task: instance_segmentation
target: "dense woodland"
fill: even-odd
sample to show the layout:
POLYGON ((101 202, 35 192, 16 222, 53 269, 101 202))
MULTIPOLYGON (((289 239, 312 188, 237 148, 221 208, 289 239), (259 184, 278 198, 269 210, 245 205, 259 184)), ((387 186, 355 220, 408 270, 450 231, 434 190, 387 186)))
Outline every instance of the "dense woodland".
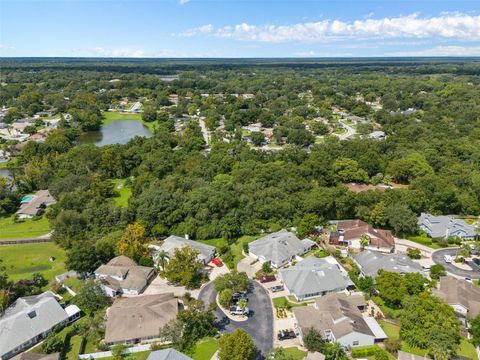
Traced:
POLYGON ((66 121, 42 143, 29 142, 18 156, 18 161, 12 170, 14 182, 3 181, 0 190, 0 215, 8 216, 16 211, 22 194, 47 187, 58 201, 46 213, 52 224, 54 240, 67 250, 75 246, 105 244, 128 224, 137 222, 145 227, 148 236, 189 235, 196 239, 224 237, 233 242, 238 237, 291 226, 317 225, 333 219, 361 218, 379 227, 389 228, 398 233, 415 231, 417 214, 424 211, 440 214, 480 215, 480 63, 471 61, 401 61, 390 63, 375 61, 316 62, 312 61, 193 61, 173 62, 161 61, 37 60, 11 61, 2 59, 0 104, 10 108, 3 121, 10 122, 49 108, 72 115, 71 122, 66 121), (127 144, 101 147, 75 144, 80 132, 100 128, 103 112, 123 97, 143 99, 145 120, 156 122, 156 131, 152 138, 135 138, 127 144), (314 144, 302 123, 316 116, 330 117, 332 105, 375 121, 387 135, 386 140, 360 139, 341 141, 333 136, 326 137, 324 143, 314 144), (257 122, 275 127, 276 136, 286 139, 287 145, 281 152, 267 152, 253 149, 241 139, 238 127, 257 122), (211 148, 207 150, 197 122, 191 122, 183 133, 174 132, 174 117, 195 113, 198 109, 205 118, 207 125, 213 132, 211 148), (353 193, 341 185, 347 182, 394 183, 408 185, 396 190, 353 193), (116 206, 112 198, 116 194, 111 179, 128 178, 134 191, 127 208, 116 206), (231 138, 229 144, 214 132, 222 118, 231 138), (365 99, 380 99, 383 109, 374 110, 358 99, 358 94, 365 99), (254 98, 244 99, 228 94, 254 93, 254 98), (172 93, 179 96, 178 106, 169 106, 172 93), (419 111, 403 116, 400 111, 413 107, 419 111), (164 75, 177 75, 176 81, 162 81, 164 75), (201 94, 226 94, 223 98, 201 94), (310 99, 298 95, 311 92, 310 99))

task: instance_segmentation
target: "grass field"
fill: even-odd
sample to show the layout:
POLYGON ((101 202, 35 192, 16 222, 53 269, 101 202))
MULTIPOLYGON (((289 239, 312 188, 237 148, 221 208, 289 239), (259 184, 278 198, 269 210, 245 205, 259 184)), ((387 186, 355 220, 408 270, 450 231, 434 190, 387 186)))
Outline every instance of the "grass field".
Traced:
POLYGON ((193 360, 210 360, 215 352, 218 350, 219 346, 219 342, 215 339, 210 338, 208 339, 203 340, 196 344, 194 352, 191 356, 193 360))
POLYGON ((10 216, 7 218, 0 218, 0 239, 16 239, 29 238, 41 236, 47 234, 50 230, 50 226, 48 220, 44 217, 37 220, 29 219, 23 220, 25 221, 15 223, 10 216))
POLYGON ((104 127, 105 126, 111 123, 119 121, 128 120, 132 120, 142 122, 143 124, 149 128, 149 130, 153 132, 155 127, 155 123, 153 122, 144 122, 141 117, 141 114, 137 113, 132 113, 110 112, 103 112, 103 114, 105 118, 103 122, 104 127))
POLYGON ((274 307, 285 307, 287 304, 293 308, 294 307, 298 307, 307 306, 308 304, 308 302, 304 302, 296 303, 290 301, 285 297, 278 297, 280 298, 276 298, 272 299, 272 300, 274 307))
MULTIPOLYGON (((236 264, 244 257, 242 253, 243 248, 243 244, 248 243, 258 238, 260 236, 242 236, 236 240, 233 244, 229 245, 230 251, 233 256, 233 262, 226 265, 230 268, 236 268, 236 264)), ((202 240, 198 240, 199 242, 213 246, 215 246, 217 250, 223 246, 228 246, 226 239, 222 238, 213 238, 215 239, 202 240)))
POLYGON ((130 186, 126 186, 125 183, 125 179, 115 179, 113 181, 115 185, 115 190, 119 193, 119 197, 114 197, 115 203, 119 206, 127 207, 128 205, 128 201, 132 194, 132 191, 130 186))
POLYGON ((286 355, 290 356, 291 359, 296 360, 300 360, 304 359, 307 354, 307 352, 301 350, 295 347, 290 347, 288 348, 284 348, 284 351, 286 355))
POLYGON ((47 243, 17 244, 13 245, 6 245, 0 246, 0 257, 5 267, 10 280, 16 281, 17 280, 31 277, 32 273, 39 272, 48 280, 53 279, 55 275, 61 274, 66 271, 65 266, 65 251, 53 243, 49 242, 47 243), (54 256, 56 260, 52 262, 49 260, 50 256, 54 256))

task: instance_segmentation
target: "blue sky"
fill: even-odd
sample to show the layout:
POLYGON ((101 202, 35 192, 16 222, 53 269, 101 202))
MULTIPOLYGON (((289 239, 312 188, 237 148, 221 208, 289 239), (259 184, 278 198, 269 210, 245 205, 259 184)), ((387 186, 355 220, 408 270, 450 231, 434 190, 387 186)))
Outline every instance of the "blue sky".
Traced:
POLYGON ((391 0, 375 1, 356 0, 346 1, 301 1, 157 0, 144 1, 138 0, 123 1, 115 0, 0 0, 0 56, 93 56, 116 57, 268 57, 401 56, 480 56, 480 0, 461 1, 434 0, 398 1, 391 0))

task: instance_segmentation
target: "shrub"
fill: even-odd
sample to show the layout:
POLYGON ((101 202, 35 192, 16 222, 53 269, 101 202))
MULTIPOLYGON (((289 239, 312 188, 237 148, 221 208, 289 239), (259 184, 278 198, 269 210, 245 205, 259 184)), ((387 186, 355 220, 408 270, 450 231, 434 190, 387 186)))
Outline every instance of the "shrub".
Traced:
POLYGON ((416 248, 408 248, 407 251, 407 256, 412 259, 420 259, 421 257, 421 253, 420 249, 416 248))
POLYGON ((42 345, 42 351, 47 354, 48 354, 56 352, 61 352, 63 349, 64 345, 64 341, 57 336, 56 336, 54 332, 51 332, 43 342, 42 345))
POLYGON ((373 356, 378 352, 382 350, 377 346, 379 345, 372 345, 370 346, 366 346, 355 348, 352 349, 352 351, 351 356, 355 358, 361 358, 366 357, 373 356))
POLYGON ((401 349, 401 343, 400 339, 390 338, 389 338, 385 340, 384 345, 386 350, 391 353, 395 353, 401 349))

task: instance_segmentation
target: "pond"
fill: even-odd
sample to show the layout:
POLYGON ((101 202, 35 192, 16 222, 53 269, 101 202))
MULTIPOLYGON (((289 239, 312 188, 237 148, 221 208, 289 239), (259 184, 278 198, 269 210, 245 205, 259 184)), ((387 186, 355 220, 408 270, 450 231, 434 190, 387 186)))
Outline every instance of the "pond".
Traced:
POLYGON ((149 129, 140 122, 135 120, 123 120, 113 122, 103 127, 98 131, 93 131, 87 132, 81 135, 78 141, 80 145, 85 144, 93 144, 97 146, 101 146, 115 144, 126 144, 128 141, 136 136, 151 137, 152 135, 149 129))

